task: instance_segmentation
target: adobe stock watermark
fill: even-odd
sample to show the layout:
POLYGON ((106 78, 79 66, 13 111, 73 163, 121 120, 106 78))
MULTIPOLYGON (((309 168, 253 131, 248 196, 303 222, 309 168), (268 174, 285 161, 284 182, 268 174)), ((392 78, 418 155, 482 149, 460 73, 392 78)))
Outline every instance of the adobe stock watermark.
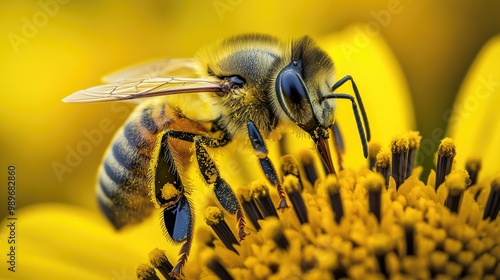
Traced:
MULTIPOLYGON (((488 100, 497 90, 500 86, 500 77, 495 77, 492 73, 488 77, 478 76, 476 84, 473 89, 473 93, 468 95, 462 103, 454 104, 454 106, 443 113, 443 118, 448 124, 448 129, 455 129, 455 126, 459 125, 464 120, 468 119, 473 113, 477 111, 481 102, 488 102, 488 100)), ((430 137, 427 137, 421 140, 420 147, 417 156, 416 165, 422 164, 426 157, 432 156, 437 149, 441 141, 444 137, 446 133, 443 128, 436 128, 432 130, 430 137)))
MULTIPOLYGON (((89 129, 82 129, 81 134, 83 139, 74 145, 65 145, 66 156, 64 157, 64 161, 53 161, 51 166, 59 182, 62 182, 65 174, 73 172, 84 160, 87 157, 93 152, 94 148, 99 146, 103 143, 104 136, 115 132, 118 128, 110 118, 103 118, 98 124, 97 128, 89 129)), ((133 108, 125 103, 118 102, 111 104, 111 112, 120 114, 119 119, 122 120, 126 119, 130 114, 133 108)))
POLYGON ((130 273, 123 267, 120 272, 116 269, 113 269, 111 272, 112 276, 113 276, 112 280, 133 280, 137 279, 135 275, 135 273, 130 273))
POLYGON ((222 21, 224 20, 224 16, 227 12, 231 12, 244 1, 242 0, 213 0, 212 4, 221 22, 222 21))
POLYGON ((43 28, 49 23, 49 19, 54 17, 58 14, 60 10, 60 6, 66 4, 70 2, 70 0, 41 0, 37 2, 40 9, 34 13, 31 17, 22 17, 21 20, 22 25, 19 32, 10 32, 6 35, 13 49, 16 54, 20 52, 20 47, 27 44, 29 40, 35 37, 39 32, 43 28))
POLYGON ((378 36, 383 28, 389 26, 395 16, 400 14, 404 8, 400 0, 389 0, 385 9, 382 9, 378 11, 372 10, 371 9, 370 14, 373 20, 369 21, 362 27, 357 26, 354 30, 356 34, 354 39, 350 42, 342 43, 341 48, 342 52, 346 58, 349 63, 353 54, 359 54, 361 50, 369 45, 369 38, 378 36))

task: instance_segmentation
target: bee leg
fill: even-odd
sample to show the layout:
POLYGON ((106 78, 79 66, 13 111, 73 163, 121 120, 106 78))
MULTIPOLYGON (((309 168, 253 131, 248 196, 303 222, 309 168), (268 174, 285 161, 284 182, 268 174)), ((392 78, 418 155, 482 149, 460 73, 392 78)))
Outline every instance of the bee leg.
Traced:
POLYGON ((184 186, 178 172, 173 155, 170 150, 170 146, 168 141, 169 137, 168 130, 163 135, 159 135, 159 143, 155 149, 154 153, 158 156, 152 157, 150 169, 151 178, 150 183, 151 194, 150 195, 153 201, 158 207, 162 208, 161 218, 162 226, 164 233, 169 235, 174 242, 179 243, 184 242, 179 252, 180 257, 176 265, 171 272, 171 276, 177 276, 181 274, 181 270, 187 261, 190 252, 193 236, 193 232, 194 228, 192 208, 188 200, 184 194, 184 186))
POLYGON ((169 234, 175 242, 184 242, 179 252, 180 256, 176 265, 170 273, 171 277, 179 276, 183 267, 187 261, 191 247, 193 238, 193 228, 191 206, 186 197, 184 195, 174 206, 163 209, 162 217, 165 227, 169 234))
POLYGON ((232 189, 226 181, 220 177, 218 169, 203 145, 213 148, 221 147, 227 144, 232 139, 228 133, 223 133, 223 136, 219 139, 212 138, 187 132, 177 131, 172 130, 167 132, 170 137, 190 142, 195 142, 197 160, 202 175, 207 183, 208 184, 214 184, 214 193, 221 206, 229 213, 236 216, 236 218, 238 225, 238 236, 241 241, 246 237, 245 229, 245 222, 242 209, 232 189))
POLYGON ((278 209, 283 209, 288 208, 286 200, 285 193, 277 174, 276 170, 268 157, 268 151, 264 141, 260 133, 252 121, 248 121, 247 124, 250 141, 258 158, 261 167, 267 179, 277 190, 280 200, 279 204, 278 209))
POLYGON ((226 181, 221 177, 217 167, 203 145, 208 139, 200 136, 195 138, 196 158, 202 175, 207 184, 213 184, 214 193, 221 206, 229 213, 236 216, 238 227, 238 236, 241 242, 246 236, 245 229, 245 222, 242 209, 232 189, 226 181))

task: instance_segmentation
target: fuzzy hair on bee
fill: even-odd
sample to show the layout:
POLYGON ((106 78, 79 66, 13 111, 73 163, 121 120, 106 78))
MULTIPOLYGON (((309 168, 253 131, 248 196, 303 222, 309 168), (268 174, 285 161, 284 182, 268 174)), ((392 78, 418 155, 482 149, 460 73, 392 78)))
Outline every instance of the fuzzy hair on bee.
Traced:
POLYGON ((131 100, 141 101, 121 129, 117 132, 104 157, 98 176, 97 199, 102 212, 117 229, 140 222, 150 215, 155 208, 160 209, 161 226, 168 240, 183 244, 179 253, 179 260, 170 275, 179 275, 188 258, 193 238, 194 224, 194 213, 189 191, 195 191, 186 172, 190 166, 195 166, 204 182, 212 188, 215 199, 224 210, 236 218, 238 237, 242 240, 246 236, 244 215, 240 204, 229 182, 222 178, 216 163, 208 151, 237 142, 253 151, 267 181, 276 188, 279 198, 278 208, 287 209, 288 205, 277 173, 268 157, 267 139, 279 139, 284 132, 291 131, 311 137, 328 173, 335 173, 327 140, 335 124, 336 99, 346 99, 351 101, 365 157, 370 136, 368 121, 356 84, 350 75, 336 81, 334 75, 334 65, 330 57, 308 36, 286 41, 264 34, 248 34, 228 38, 203 48, 192 58, 166 59, 132 67, 107 76, 104 84, 79 91, 63 99, 64 102, 77 103, 131 100), (355 95, 333 92, 346 82, 350 82, 355 95))

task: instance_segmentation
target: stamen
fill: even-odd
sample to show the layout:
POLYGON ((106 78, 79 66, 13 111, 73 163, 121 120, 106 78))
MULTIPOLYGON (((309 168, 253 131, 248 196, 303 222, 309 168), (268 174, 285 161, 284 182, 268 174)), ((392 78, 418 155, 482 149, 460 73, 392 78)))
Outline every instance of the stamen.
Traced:
POLYGON ((471 182, 471 186, 475 185, 477 182, 478 174, 481 168, 481 160, 479 159, 468 159, 466 163, 466 169, 470 177, 471 182))
POLYGON ((487 203, 484 212, 483 219, 488 219, 492 220, 496 219, 500 209, 500 173, 499 175, 498 173, 491 183, 491 188, 487 203))
POLYGON ((312 184, 310 185, 314 185, 314 184, 318 178, 317 170, 316 169, 314 165, 314 157, 311 151, 309 150, 305 150, 300 153, 301 164, 302 163, 305 173, 306 179, 312 184))
POLYGON ((449 193, 447 198, 445 202, 445 206, 449 208, 453 213, 458 213, 463 194, 466 188, 470 183, 469 174, 464 170, 455 170, 446 177, 446 185, 449 189, 449 193))
POLYGON ((330 201, 330 205, 332 210, 334 214, 336 223, 339 224, 344 214, 342 201, 340 193, 340 186, 338 183, 336 176, 332 174, 331 174, 327 176, 326 177, 323 182, 325 189, 327 190, 330 201))
POLYGON ((301 187, 300 191, 302 191, 302 181, 300 177, 299 167, 299 163, 298 162, 293 156, 289 155, 285 155, 281 157, 280 161, 281 165, 281 169, 283 177, 282 179, 288 175, 292 175, 300 180, 301 187))
POLYGON ((165 251, 162 250, 158 248, 155 248, 148 254, 149 260, 152 266, 158 270, 167 280, 171 280, 172 279, 169 274, 172 270, 173 269, 173 265, 171 264, 166 256, 165 251))
POLYGON ((411 174, 412 173, 415 162, 417 152, 419 148, 422 137, 419 133, 418 131, 411 131, 408 133, 409 147, 407 164, 406 173, 406 178, 408 178, 411 174))
POLYGON ((408 208, 404 213, 401 222, 404 229, 406 249, 406 256, 414 256, 416 248, 415 247, 415 229, 416 223, 422 219, 422 212, 411 208, 408 208))
POLYGON ((379 222, 381 221, 381 195, 382 189, 384 185, 384 178, 380 174, 376 173, 370 173, 367 177, 365 181, 365 186, 368 191, 368 200, 369 204, 370 212, 373 213, 379 222))
POLYGON ((381 145, 378 143, 374 142, 370 142, 368 147, 369 151, 368 155, 369 165, 369 169, 373 171, 376 165, 376 158, 381 149, 381 145))
POLYGON ((250 194, 253 199, 260 210, 261 213, 264 218, 271 216, 279 217, 269 194, 269 188, 262 182, 253 182, 250 187, 250 194))
POLYGON ((387 269, 386 260, 386 256, 387 254, 390 250, 391 245, 391 241, 389 237, 387 235, 379 233, 371 237, 371 245, 375 256, 378 262, 380 271, 384 276, 388 278, 389 277, 387 269))
POLYGON ((212 250, 205 250, 203 253, 202 257, 203 261, 210 270, 220 279, 227 279, 229 280, 234 279, 233 277, 228 271, 225 267, 216 256, 215 252, 212 250))
POLYGON ((389 181, 391 169, 390 170, 391 164, 391 153, 388 149, 383 149, 377 154, 376 159, 375 168, 377 173, 381 174, 384 178, 385 180, 385 184, 386 188, 389 184, 389 181))
POLYGON ((456 155, 456 146, 454 140, 450 138, 444 138, 441 143, 438 149, 438 157, 436 171, 436 176, 435 189, 437 190, 444 181, 446 176, 450 174, 454 158, 456 155))
POLYGON ((239 244, 238 240, 232 232, 224 219, 223 211, 217 207, 209 206, 204 211, 205 218, 207 225, 211 226, 214 231, 219 238, 227 248, 237 253, 238 253, 232 244, 239 244))
POLYGON ((308 223, 307 209, 301 193, 302 188, 298 178, 292 175, 287 175, 284 179, 284 186, 287 193, 291 202, 295 212, 299 220, 300 224, 308 223))
POLYGON ((260 230, 260 225, 257 221, 264 218, 258 207, 256 200, 252 199, 250 188, 246 186, 243 186, 238 189, 238 194, 239 200, 246 215, 254 227, 257 231, 260 230))
POLYGON ((268 238, 273 240, 280 249, 284 250, 288 250, 290 244, 288 240, 284 234, 281 223, 278 219, 274 217, 270 217, 264 221, 265 225, 263 223, 262 229, 262 233, 264 237, 268 238))
POLYGON ((396 183, 396 189, 398 189, 401 184, 405 181, 406 177, 407 164, 408 158, 409 142, 407 137, 401 136, 396 136, 391 140, 392 163, 392 176, 396 183))
POLYGON ((136 268, 135 274, 136 274, 137 279, 144 280, 160 280, 160 279, 156 274, 156 272, 154 268, 149 265, 145 264, 139 264, 136 268))

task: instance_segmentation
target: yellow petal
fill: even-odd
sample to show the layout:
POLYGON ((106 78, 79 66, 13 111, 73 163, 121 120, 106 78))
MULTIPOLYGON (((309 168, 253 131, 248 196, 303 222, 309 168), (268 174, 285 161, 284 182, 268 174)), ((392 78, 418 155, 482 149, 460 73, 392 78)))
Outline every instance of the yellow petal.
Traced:
POLYGON ((448 135, 456 141, 457 147, 456 168, 465 168, 465 161, 470 158, 481 158, 482 166, 479 177, 488 177, 494 174, 500 170, 498 166, 498 159, 500 155, 500 123, 498 120, 498 113, 500 101, 500 73, 498 70, 498 63, 500 60, 500 35, 497 35, 488 42, 479 53, 474 63, 471 67, 463 83, 453 107, 453 112, 449 111, 444 117, 448 120, 448 135))
MULTIPOLYGON (((174 248, 172 244, 167 243, 162 235, 156 218, 149 219, 139 226, 117 232, 98 215, 90 211, 75 207, 55 204, 41 204, 20 210, 15 221, 15 244, 9 244, 1 241, 0 248, 2 254, 10 252, 10 246, 15 246, 15 273, 9 272, 4 265, 0 273, 0 279, 11 278, 18 279, 134 279, 134 269, 140 263, 147 262, 148 251, 159 246, 174 248)), ((4 242, 12 234, 7 226, 11 220, 3 220, 0 232, 0 237, 4 242)), ((168 258, 175 258, 178 250, 170 250, 168 258)))

